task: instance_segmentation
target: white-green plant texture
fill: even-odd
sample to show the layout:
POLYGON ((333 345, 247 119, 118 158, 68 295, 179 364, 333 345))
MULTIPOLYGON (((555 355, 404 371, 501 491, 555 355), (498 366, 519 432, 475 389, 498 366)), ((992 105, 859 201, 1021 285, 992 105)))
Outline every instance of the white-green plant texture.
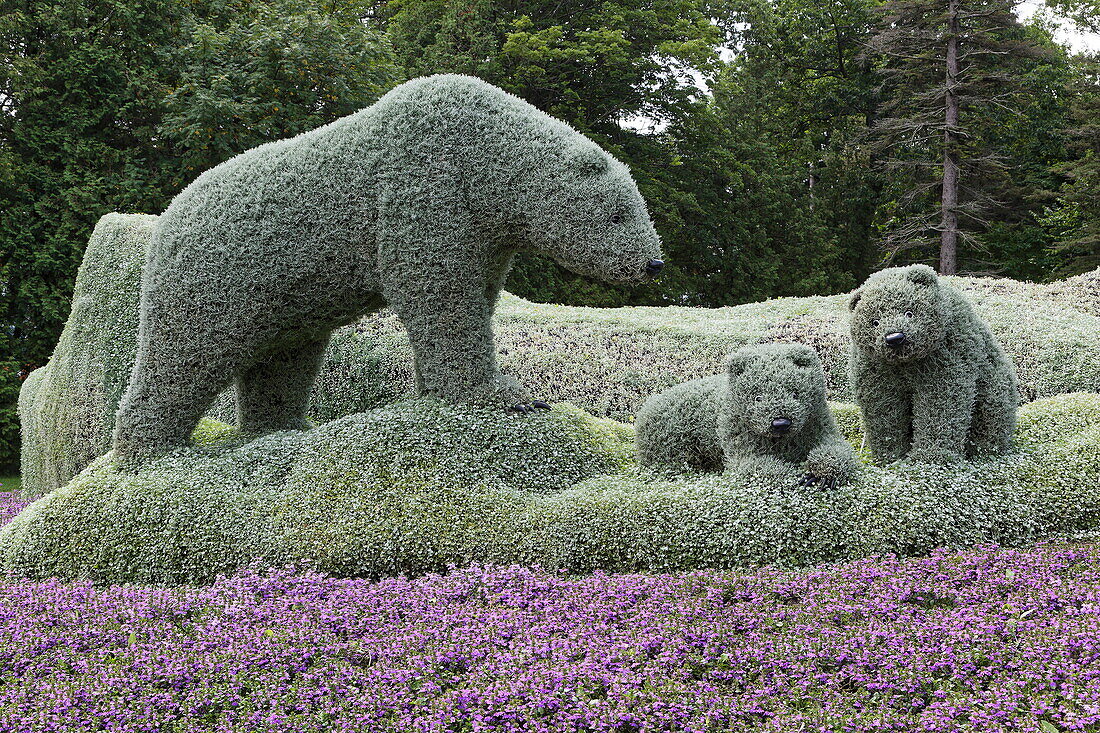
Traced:
POLYGON ((647 468, 711 472, 724 469, 739 476, 753 476, 771 481, 776 487, 799 484, 830 488, 849 482, 859 466, 854 452, 840 432, 826 401, 825 379, 819 357, 812 347, 794 344, 767 344, 741 348, 729 356, 726 373, 677 385, 647 400, 637 415, 636 434, 639 463, 647 468))
POLYGON ((853 449, 843 438, 827 405, 824 375, 819 357, 812 347, 795 344, 767 344, 739 349, 729 357, 726 389, 722 392, 717 430, 728 473, 769 476, 778 487, 795 483, 831 489, 850 481, 857 469, 858 463, 853 449))
POLYGON ((699 378, 674 386, 647 399, 638 412, 636 420, 636 445, 638 462, 642 467, 659 470, 709 472, 721 472, 725 466, 724 454, 718 431, 718 426, 728 385, 728 376, 723 374, 699 378))
MULTIPOLYGON (((569 401, 597 415, 630 421, 646 398, 673 385, 720 371, 730 350, 761 341, 802 342, 813 345, 822 358, 830 399, 853 400, 848 375, 850 325, 845 296, 784 298, 727 308, 585 308, 535 304, 503 293, 493 322, 502 370, 529 384, 540 384, 543 396, 555 401, 569 401)), ((51 361, 80 366, 52 383, 63 386, 64 396, 36 389, 53 368, 43 367, 26 381, 20 396, 24 491, 34 498, 66 483, 92 460, 110 449, 115 414, 134 362, 141 271, 153 217, 110 214, 90 240, 79 277, 73 311, 51 361), (104 390, 97 380, 107 380, 112 388, 104 390)), ((942 278, 965 293, 1016 365, 1021 398, 1027 401, 1066 392, 1100 390, 1100 271, 1045 285, 990 278, 942 278)), ((334 331, 310 398, 309 417, 318 424, 413 395, 414 387, 409 340, 402 323, 388 310, 334 331)), ((219 396, 210 414, 225 422, 235 422, 234 389, 219 396)))
MULTIPOLYGON (((0 560, 6 569, 32 577, 89 578, 101 583, 201 583, 259 557, 269 564, 296 562, 342 576, 376 576, 444 570, 448 563, 486 562, 536 564, 579 572, 733 568, 770 563, 804 565, 884 553, 921 554, 937 547, 967 547, 978 543, 1021 544, 1100 527, 1100 394, 1074 394, 1041 400, 1021 407, 1015 453, 949 466, 908 463, 864 467, 850 484, 830 491, 704 473, 673 478, 639 473, 633 463, 633 429, 563 405, 533 416, 508 416, 497 410, 452 405, 428 398, 398 403, 330 422, 311 431, 275 433, 241 445, 233 432, 207 422, 195 437, 209 447, 175 451, 130 474, 115 468, 109 455, 96 461, 68 485, 38 500, 0 531, 0 560)), ((858 446, 860 439, 850 407, 837 412, 844 430, 858 446)))
POLYGON ((399 316, 410 337, 419 392, 455 402, 502 405, 528 402, 528 391, 498 370, 491 323, 497 297, 517 247, 548 255, 572 271, 613 282, 634 282, 660 269, 660 242, 629 170, 575 130, 500 89, 469 76, 439 75, 402 83, 366 109, 296 137, 259 146, 206 171, 174 199, 154 227, 142 287, 138 349, 132 377, 118 413, 114 446, 125 463, 184 444, 217 395, 236 380, 238 421, 245 434, 303 428, 310 392, 333 330, 386 305, 399 316))
POLYGON ((1015 370, 990 330, 964 296, 937 276, 933 269, 921 264, 875 272, 850 298, 852 351, 851 370, 856 400, 862 412, 872 457, 877 463, 887 463, 904 457, 927 463, 949 463, 1008 452, 1015 429, 1018 395, 1015 370))
POLYGON ((117 407, 129 379, 136 346, 140 282, 149 236, 156 216, 108 214, 100 219, 91 236, 75 282, 71 313, 48 365, 32 372, 24 383, 18 400, 22 436, 21 469, 24 491, 35 497, 67 483, 73 476, 108 449, 117 407))

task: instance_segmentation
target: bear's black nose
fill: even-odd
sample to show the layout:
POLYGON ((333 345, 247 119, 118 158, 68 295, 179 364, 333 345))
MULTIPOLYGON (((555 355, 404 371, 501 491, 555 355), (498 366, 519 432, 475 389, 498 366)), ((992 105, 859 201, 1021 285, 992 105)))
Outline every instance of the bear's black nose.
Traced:
POLYGON ((788 432, 792 426, 792 422, 789 418, 783 417, 774 419, 771 423, 771 428, 773 432, 781 434, 788 432))
POLYGON ((649 261, 645 267, 645 272, 649 275, 656 275, 662 270, 664 263, 662 260, 654 259, 649 261))
POLYGON ((891 347, 897 348, 907 343, 907 337, 905 333, 901 332, 896 332, 885 335, 884 339, 886 344, 891 347))

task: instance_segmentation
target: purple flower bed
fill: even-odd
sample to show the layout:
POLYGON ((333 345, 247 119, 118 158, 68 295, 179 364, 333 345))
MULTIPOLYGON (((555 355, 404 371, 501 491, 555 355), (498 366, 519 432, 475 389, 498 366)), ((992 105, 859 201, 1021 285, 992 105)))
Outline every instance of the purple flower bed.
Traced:
POLYGON ((374 583, 283 571, 241 573, 203 589, 102 588, 54 582, 0 584, 0 731, 608 731, 1020 731, 1100 730, 1100 550, 1048 545, 1025 551, 988 549, 909 560, 878 558, 801 573, 767 570, 746 574, 604 575, 573 579, 536 569, 474 567, 439 576, 374 583))
POLYGON ((18 492, 0 491, 0 526, 6 524, 26 507, 29 502, 21 498, 20 493, 18 492))

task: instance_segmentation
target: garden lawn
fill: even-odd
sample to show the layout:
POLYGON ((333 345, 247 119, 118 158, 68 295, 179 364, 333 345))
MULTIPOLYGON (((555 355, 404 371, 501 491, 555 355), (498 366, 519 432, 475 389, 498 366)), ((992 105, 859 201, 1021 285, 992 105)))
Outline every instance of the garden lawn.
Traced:
POLYGON ((238 573, 203 589, 95 588, 85 583, 0 583, 0 731, 555 731, 630 733, 646 731, 1096 731, 1100 722, 1100 550, 1043 544, 1031 550, 984 549, 905 560, 882 557, 800 572, 765 569, 746 574, 716 573, 565 576, 540 570, 479 566, 416 579, 338 580, 287 571, 238 573))
POLYGON ((19 476, 0 476, 0 493, 13 493, 17 495, 21 492, 21 481, 19 476))

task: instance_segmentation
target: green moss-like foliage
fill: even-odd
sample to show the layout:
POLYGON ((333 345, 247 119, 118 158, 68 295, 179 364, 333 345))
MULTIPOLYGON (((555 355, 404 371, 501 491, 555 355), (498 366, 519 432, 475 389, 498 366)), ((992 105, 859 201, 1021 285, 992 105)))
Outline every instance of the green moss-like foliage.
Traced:
POLYGON ((639 464, 650 468, 712 472, 724 469, 743 476, 754 475, 780 486, 798 483, 831 487, 849 482, 859 465, 852 448, 841 434, 826 401, 825 379, 820 360, 813 348, 804 345, 770 344, 741 348, 729 357, 727 373, 683 383, 650 398, 639 411, 636 425, 639 464))
POLYGON ((636 423, 636 441, 638 462, 643 467, 661 470, 716 472, 724 469, 724 455, 718 432, 718 428, 725 392, 728 388, 728 377, 723 374, 693 380, 674 386, 649 398, 638 411, 636 423))
POLYGON ((76 278, 71 313, 48 365, 32 372, 22 386, 19 403, 22 438, 21 470, 24 493, 34 497, 63 485, 95 458, 106 452, 119 400, 129 380, 135 353, 140 283, 150 232, 156 216, 108 214, 99 220, 89 240, 84 260, 76 278))
MULTIPOLYGON (((501 298, 494 325, 502 369, 528 383, 546 386, 539 395, 553 401, 569 401, 595 414, 630 421, 647 398, 673 385, 723 371, 725 357, 736 348, 762 342, 803 343, 815 347, 823 361, 830 400, 853 401, 855 396, 848 374, 850 355, 850 319, 846 294, 824 297, 782 298, 727 308, 636 307, 607 309, 535 304, 510 296, 501 298)), ((950 277, 944 279, 966 295, 1013 361, 1017 371, 1021 399, 1025 401, 1076 391, 1100 391, 1100 304, 1095 287, 1081 277, 1041 286, 1004 279, 950 277)), ((332 382, 331 393, 355 394, 357 389, 411 395, 413 380, 408 364, 409 345, 396 317, 383 313, 359 322, 354 337, 375 358, 381 357, 382 369, 365 368, 354 372, 322 370, 319 382, 332 382)), ((335 337, 347 338, 352 328, 339 330, 335 337)))
POLYGON ((851 447, 842 436, 827 405, 824 375, 816 350, 804 345, 770 344, 743 348, 731 354, 728 364, 727 388, 722 391, 717 431, 728 471, 749 475, 760 474, 779 486, 796 482, 830 488, 847 483, 855 474, 858 463, 851 447))
POLYGON ((883 464, 905 457, 926 463, 947 463, 1008 452, 1015 429, 1018 394, 1014 368, 987 326, 963 295, 939 278, 931 267, 915 265, 876 272, 850 298, 852 341, 851 372, 873 459, 883 464))
POLYGON ((173 200, 154 228, 142 289, 139 343, 133 376, 118 413, 114 448, 125 461, 183 444, 220 391, 236 379, 238 423, 247 434, 303 428, 310 392, 333 330, 388 304, 410 333, 419 392, 457 402, 502 405, 528 401, 526 389, 498 370, 491 323, 497 296, 517 247, 545 254, 575 272, 614 282, 638 281, 657 266, 661 244, 628 169, 575 130, 500 89, 471 77, 440 75, 402 83, 366 109, 294 138, 259 146, 205 172, 173 200))
MULTIPOLYGON (((632 429, 561 405, 551 413, 522 417, 424 399, 399 403, 328 423, 312 431, 278 433, 246 442, 232 429, 206 422, 200 433, 206 448, 183 450, 159 458, 136 473, 119 472, 108 457, 100 459, 69 484, 34 503, 0 532, 0 558, 7 569, 30 577, 91 578, 99 582, 201 583, 261 556, 269 564, 304 563, 344 577, 430 572, 473 561, 537 564, 580 572, 728 568, 765 563, 811 564, 881 553, 918 554, 939 546, 962 547, 990 541, 1008 545, 1100 527, 1100 394, 1075 394, 1039 401, 1021 408, 1016 453, 953 466, 906 463, 865 467, 851 484, 832 491, 756 482, 723 474, 664 476, 639 473, 632 463, 632 429)), ((851 427, 852 408, 841 408, 837 422, 851 427)))
MULTIPOLYGON (((831 399, 852 400, 852 389, 848 379, 849 327, 845 296, 779 299, 729 308, 582 308, 535 304, 503 294, 493 322, 502 370, 529 384, 542 385, 541 395, 556 401, 570 401, 595 414, 631 421, 645 398, 681 382, 722 370, 728 351, 759 341, 804 342, 813 345, 821 356, 831 399)), ((69 378, 67 388, 72 405, 102 405, 99 420, 78 417, 70 423, 64 411, 54 411, 42 429, 32 426, 40 410, 30 393, 50 369, 44 367, 23 384, 20 412, 25 437, 23 459, 24 492, 35 497, 66 483, 93 458, 109 451, 119 396, 133 369, 140 271, 144 260, 145 244, 135 241, 100 242, 97 234, 89 244, 82 267, 73 318, 66 328, 82 337, 64 336, 52 358, 65 361, 68 350, 93 348, 99 356, 82 362, 112 381, 116 388, 104 392, 93 380, 69 378), (83 427, 76 437, 87 443, 84 451, 71 450, 71 443, 58 442, 52 451, 50 439, 82 421, 83 427)), ((1071 391, 1100 391, 1100 354, 1094 345, 1100 337, 1100 276, 1095 273, 1045 285, 983 278, 943 278, 964 292, 1015 362, 1022 398, 1028 400, 1071 391)), ((414 384, 408 335, 396 316, 386 311, 334 332, 310 398, 309 417, 319 424, 413 395, 414 384)), ((229 389, 220 396, 209 414, 227 422, 236 422, 235 390, 229 389)), ((117 230, 147 235, 154 217, 112 215, 113 220, 136 223, 117 230)))

